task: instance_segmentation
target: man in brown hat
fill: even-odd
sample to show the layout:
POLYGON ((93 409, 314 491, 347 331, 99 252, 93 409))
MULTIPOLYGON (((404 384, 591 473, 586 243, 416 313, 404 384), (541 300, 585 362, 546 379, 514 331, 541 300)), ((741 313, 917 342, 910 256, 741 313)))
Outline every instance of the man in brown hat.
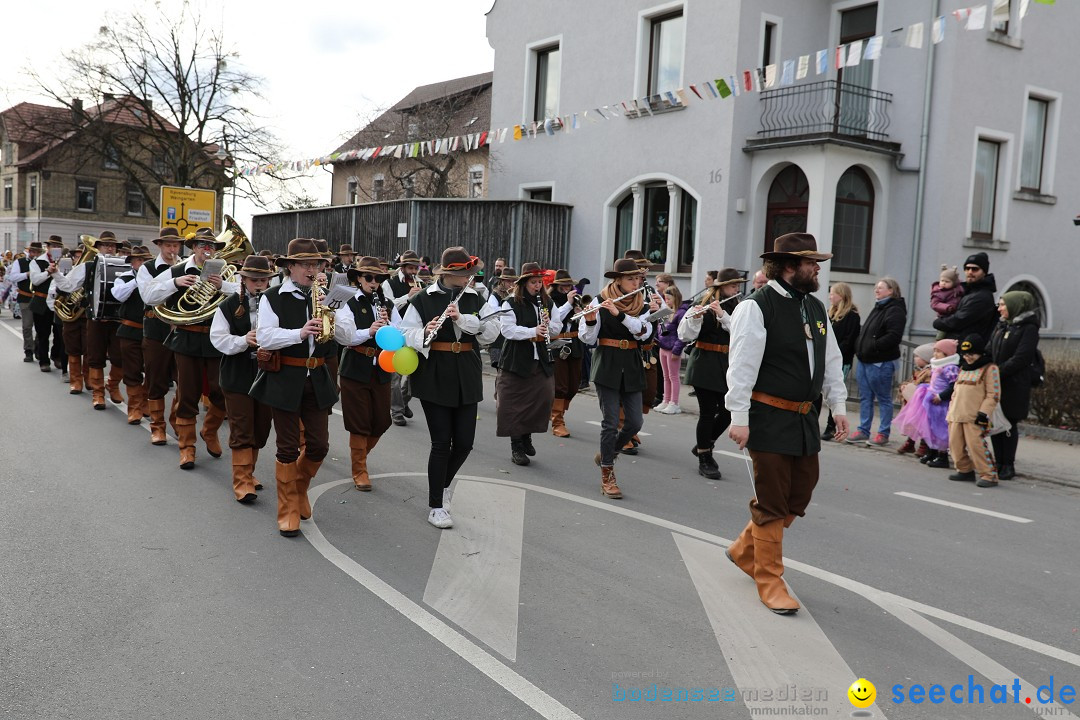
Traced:
POLYGON ((278 258, 277 264, 285 268, 287 277, 280 285, 267 291, 260 301, 256 337, 261 352, 266 354, 250 391, 252 398, 271 407, 276 438, 276 474, 279 533, 286 537, 298 536, 300 520, 310 518, 312 512, 307 496, 310 483, 318 471, 329 449, 328 420, 332 407, 338 401, 338 392, 327 365, 327 358, 337 354, 338 344, 332 340, 320 344, 315 340, 322 330, 322 318, 312 316, 312 285, 317 275, 325 271, 329 258, 315 239, 297 238, 290 241, 287 255, 278 258))
POLYGON ((568 342, 557 354, 554 363, 555 392, 551 416, 552 434, 557 437, 566 438, 571 436, 565 425, 565 414, 580 387, 585 349, 579 338, 579 320, 568 321, 580 308, 579 297, 575 287, 577 282, 566 269, 557 269, 550 289, 552 300, 556 308, 555 313, 562 326, 559 333, 552 340, 568 342))
MULTIPOLYGON (((225 417, 224 396, 219 386, 220 352, 211 344, 209 336, 212 317, 199 322, 175 325, 164 345, 174 353, 177 379, 177 402, 175 428, 180 450, 180 468, 187 470, 194 468, 196 456, 195 443, 196 427, 204 380, 209 386, 208 397, 210 401, 200 434, 210 455, 217 458, 223 453, 217 433, 225 417)), ((224 241, 217 241, 210 228, 200 228, 184 243, 193 252, 186 262, 177 264, 154 278, 145 300, 148 305, 174 306, 189 288, 199 282, 203 266, 214 252, 224 247, 224 241)), ((235 282, 223 282, 220 275, 214 274, 205 279, 216 290, 228 294, 238 292, 239 284, 235 282)))
MULTIPOLYGON (((69 387, 69 394, 81 394, 88 379, 89 366, 85 362, 87 318, 84 310, 79 310, 78 317, 67 321, 57 314, 57 318, 60 322, 64 349, 67 356, 69 387)), ((59 290, 58 283, 55 279, 49 290, 54 296, 54 311, 56 302, 66 299, 71 293, 59 290)), ((71 257, 73 265, 79 263, 85 250, 81 242, 72 250, 71 257)))
MULTIPOLYGON (((396 272, 383 283, 383 293, 396 307, 400 314, 404 315, 407 303, 420 292, 423 286, 416 275, 420 264, 420 258, 414 250, 406 250, 399 257, 396 272)), ((412 397, 409 377, 394 373, 391 382, 391 415, 394 425, 405 426, 413 414, 408 405, 412 397)))
POLYGON ((134 425, 140 424, 143 417, 148 414, 147 397, 145 388, 142 345, 145 305, 138 291, 137 274, 144 263, 153 259, 148 248, 142 245, 134 246, 125 261, 132 267, 116 277, 112 289, 112 296, 121 303, 119 314, 120 318, 117 334, 122 356, 123 380, 127 390, 128 412, 127 423, 134 425))
MULTIPOLYGON (((51 372, 51 362, 56 354, 58 343, 62 345, 62 339, 54 337, 52 352, 50 353, 49 341, 54 325, 54 313, 48 306, 47 299, 52 280, 57 271, 57 266, 51 255, 62 251, 63 245, 61 236, 51 235, 45 245, 46 251, 51 254, 38 256, 30 264, 29 272, 33 297, 27 307, 34 315, 35 351, 40 370, 44 372, 51 372)), ((58 369, 65 369, 56 357, 55 362, 58 369)))
POLYGON ((33 298, 32 283, 30 276, 31 267, 40 264, 38 259, 44 251, 42 243, 38 241, 33 241, 26 247, 25 256, 13 261, 8 268, 8 279, 17 289, 17 301, 21 322, 23 342, 24 362, 34 362, 35 357, 34 322, 34 315, 29 306, 33 298))
POLYGON ((356 256, 355 252, 350 244, 342 244, 338 250, 336 256, 336 260, 332 266, 333 272, 346 273, 354 263, 356 256))
POLYGON ((396 307, 384 296, 381 285, 389 276, 374 256, 364 256, 348 269, 349 280, 358 288, 355 297, 335 313, 335 339, 345 348, 339 370, 343 422, 350 436, 351 471, 355 489, 369 492, 372 488, 367 468, 368 456, 390 425, 390 390, 391 374, 381 368, 378 361, 379 349, 375 341, 375 334, 386 325, 399 326, 401 319, 396 307))
POLYGON ((235 500, 244 504, 253 503, 261 486, 254 474, 259 452, 265 445, 271 428, 272 412, 270 407, 256 400, 248 394, 257 374, 257 352, 256 329, 259 304, 263 293, 267 290, 269 281, 276 273, 267 257, 249 254, 238 274, 241 278, 240 291, 226 299, 216 310, 211 324, 210 343, 221 353, 219 383, 224 395, 229 425, 229 443, 232 459, 232 477, 235 500))
POLYGON ((833 413, 839 441, 847 434, 846 393, 842 373, 842 356, 831 328, 825 305, 811 293, 818 291, 819 262, 832 258, 832 254, 818 252, 815 236, 805 233, 791 233, 776 238, 773 251, 762 254, 769 283, 740 304, 732 314, 726 406, 733 416, 729 436, 742 449, 748 449, 752 462, 756 497, 750 501, 751 520, 727 551, 728 557, 756 581, 760 600, 776 614, 791 614, 800 608, 783 581, 783 530, 804 513, 818 480, 818 454, 822 445, 815 401, 821 394, 833 413))
MULTIPOLYGON (((155 279, 169 272, 178 259, 183 242, 174 226, 160 229, 159 237, 152 241, 158 248, 158 258, 143 263, 135 276, 140 295, 144 303, 142 348, 148 412, 150 416, 151 444, 161 446, 167 445, 165 428, 164 399, 176 374, 174 353, 164 345, 172 327, 159 319, 153 312, 154 305, 165 302, 173 291, 167 284, 155 289, 155 279)), ((173 412, 174 418, 178 395, 174 397, 173 412)))
POLYGON ((640 343, 649 340, 651 327, 640 318, 648 312, 641 292, 645 271, 632 259, 624 258, 616 261, 612 270, 604 274, 610 281, 589 306, 590 312, 584 316, 585 322, 578 336, 587 345, 596 344, 592 369, 592 376, 603 416, 601 427, 600 450, 593 459, 601 470, 601 488, 603 496, 621 500, 622 494, 615 477, 614 464, 618 453, 642 427, 642 394, 646 386, 645 370, 641 361, 640 343), (618 429, 620 410, 624 417, 622 428, 618 429))

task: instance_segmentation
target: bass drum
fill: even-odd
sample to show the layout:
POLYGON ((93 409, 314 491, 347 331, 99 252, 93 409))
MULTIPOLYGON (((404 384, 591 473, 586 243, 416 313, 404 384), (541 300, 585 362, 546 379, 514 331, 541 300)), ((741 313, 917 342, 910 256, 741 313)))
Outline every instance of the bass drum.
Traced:
POLYGON ((118 322, 121 318, 120 311, 121 303, 114 298, 111 291, 115 277, 131 269, 131 265, 118 258, 111 258, 100 257, 97 262, 93 284, 93 297, 90 306, 90 316, 93 321, 111 321, 118 322))

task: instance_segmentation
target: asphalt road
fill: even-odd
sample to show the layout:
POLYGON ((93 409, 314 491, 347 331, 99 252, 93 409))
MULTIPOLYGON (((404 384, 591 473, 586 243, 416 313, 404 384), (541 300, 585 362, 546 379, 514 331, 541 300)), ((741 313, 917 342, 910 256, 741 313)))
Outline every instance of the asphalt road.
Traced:
POLYGON ((267 486, 253 507, 232 500, 228 455, 212 460, 200 443, 196 470, 180 471, 176 446, 152 447, 146 427, 130 427, 119 409, 93 412, 88 395, 70 396, 59 375, 22 362, 16 323, 0 318, 0 374, 5 410, 0 417, 0 495, 6 514, 0 541, 0 716, 16 718, 550 718, 851 717, 847 686, 861 676, 877 685, 876 718, 1075 717, 1077 705, 1040 706, 1033 693, 1041 685, 1080 687, 1079 490, 1040 483, 1005 483, 989 491, 946 481, 945 473, 878 452, 825 446, 815 503, 786 535, 787 580, 805 608, 795 617, 775 617, 757 601, 752 582, 723 558, 723 549, 745 524, 751 488, 744 462, 724 440, 720 481, 701 479, 690 454, 694 417, 647 416, 641 454, 617 462, 624 501, 603 500, 593 459, 599 432, 596 398, 581 395, 568 412, 569 440, 537 435, 538 457, 525 469, 509 463, 509 441, 494 437, 494 404, 488 399, 480 407, 477 443, 454 492, 454 529, 439 531, 426 524, 426 432, 418 402, 408 428, 392 427, 370 458, 375 491, 364 495, 350 489, 347 437, 338 414, 331 418, 331 452, 313 484, 314 516, 291 541, 276 532, 272 450, 262 453, 256 474, 267 486), (913 704, 906 695, 913 684, 945 686, 945 702, 913 704), (984 704, 968 704, 968 682, 984 687, 984 704), (992 704, 993 684, 1008 684, 1008 704, 992 704), (687 688, 686 700, 661 701, 664 689, 687 688), (964 704, 947 699, 956 683, 964 704))

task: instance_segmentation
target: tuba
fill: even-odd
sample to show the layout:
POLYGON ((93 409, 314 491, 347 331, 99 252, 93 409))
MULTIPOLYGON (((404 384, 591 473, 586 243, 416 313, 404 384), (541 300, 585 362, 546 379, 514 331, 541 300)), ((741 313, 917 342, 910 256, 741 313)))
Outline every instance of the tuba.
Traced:
MULTIPOLYGON (((83 316, 85 312, 85 295, 84 286, 80 286, 64 297, 58 297, 55 302, 54 309, 56 314, 64 322, 71 322, 83 316)), ((89 262, 97 257, 98 253, 96 249, 97 238, 89 235, 81 235, 80 239, 84 246, 84 250, 78 262, 73 268, 89 262)))
MULTIPOLYGON (((211 318, 219 305, 227 299, 228 295, 218 290, 208 281, 200 280, 188 288, 176 301, 154 306, 153 311, 158 318, 171 325, 191 325, 207 321, 211 318)), ((251 242, 235 220, 225 214, 225 230, 214 239, 219 242, 226 242, 225 247, 213 254, 210 259, 224 260, 226 264, 221 274, 222 282, 234 281, 236 274, 233 264, 240 265, 247 256, 255 253, 251 242)))

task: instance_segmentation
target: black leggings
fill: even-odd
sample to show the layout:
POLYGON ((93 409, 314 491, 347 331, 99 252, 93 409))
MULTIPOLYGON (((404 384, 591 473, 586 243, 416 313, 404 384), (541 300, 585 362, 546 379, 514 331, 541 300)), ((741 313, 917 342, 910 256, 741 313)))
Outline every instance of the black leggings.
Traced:
POLYGON ((428 464, 429 496, 429 508, 443 508, 443 490, 449 486, 469 455, 474 442, 478 404, 473 403, 455 407, 442 406, 425 400, 421 400, 429 431, 431 446, 428 464))
POLYGON ((991 442, 993 447, 995 459, 998 465, 1014 465, 1019 438, 1017 422, 1010 420, 1010 430, 1004 433, 999 433, 991 436, 991 442))
POLYGON ((725 393, 694 386, 699 406, 699 416, 696 427, 696 438, 697 448, 712 448, 716 441, 731 422, 731 415, 726 408, 724 401, 725 393))

